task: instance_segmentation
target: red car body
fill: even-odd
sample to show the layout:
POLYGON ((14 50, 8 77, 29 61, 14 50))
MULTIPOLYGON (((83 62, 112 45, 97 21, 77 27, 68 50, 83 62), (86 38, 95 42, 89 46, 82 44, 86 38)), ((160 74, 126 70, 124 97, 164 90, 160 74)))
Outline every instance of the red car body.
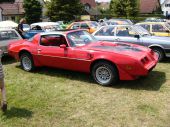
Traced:
POLYGON ((121 80, 132 80, 136 79, 141 76, 145 76, 157 65, 158 59, 154 52, 151 51, 151 49, 141 46, 132 44, 122 43, 105 42, 97 41, 94 43, 89 43, 84 45, 78 46, 71 46, 71 42, 68 37, 69 33, 79 32, 81 30, 74 30, 70 31, 64 31, 48 33, 42 33, 35 35, 33 39, 29 40, 22 40, 11 43, 8 48, 9 52, 11 56, 15 57, 15 59, 20 60, 22 53, 29 53, 33 61, 35 67, 42 66, 46 66, 65 69, 83 72, 90 73, 95 63, 102 61, 106 61, 115 66, 117 70, 118 78, 121 80), (62 44, 58 46, 45 46, 40 44, 42 40, 45 35, 59 35, 65 38, 66 44, 62 44))

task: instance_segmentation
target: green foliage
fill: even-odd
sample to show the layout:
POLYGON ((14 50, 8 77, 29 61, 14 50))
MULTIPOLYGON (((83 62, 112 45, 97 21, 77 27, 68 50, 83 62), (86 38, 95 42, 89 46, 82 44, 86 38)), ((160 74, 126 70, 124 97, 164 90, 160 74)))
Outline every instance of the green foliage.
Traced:
POLYGON ((46 15, 53 21, 61 20, 68 21, 75 19, 76 16, 81 14, 83 10, 83 6, 80 2, 80 0, 52 0, 49 2, 47 2, 47 13, 46 15))
POLYGON ((24 0, 24 5, 23 6, 25 10, 25 17, 28 24, 29 22, 29 24, 41 21, 40 19, 42 14, 42 6, 38 0, 24 0))
POLYGON ((110 11, 113 16, 119 17, 123 16, 127 17, 134 16, 134 17, 138 15, 139 11, 139 7, 138 0, 111 0, 110 7, 110 11))

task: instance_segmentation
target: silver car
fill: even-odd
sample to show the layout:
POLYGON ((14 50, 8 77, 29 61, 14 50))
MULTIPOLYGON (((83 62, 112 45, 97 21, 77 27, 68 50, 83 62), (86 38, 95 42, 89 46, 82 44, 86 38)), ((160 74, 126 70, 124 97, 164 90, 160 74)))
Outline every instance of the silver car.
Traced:
POLYGON ((22 38, 16 30, 12 29, 0 29, 0 51, 1 49, 3 54, 7 54, 8 53, 7 48, 10 42, 15 40, 19 40, 22 39, 22 38))
POLYGON ((158 55, 160 62, 163 58, 168 57, 170 57, 170 37, 163 37, 153 36, 146 30, 143 27, 135 25, 114 25, 110 26, 104 26, 99 29, 92 34, 99 40, 106 41, 126 42, 133 43, 149 47, 149 48, 153 49, 153 51, 158 55))

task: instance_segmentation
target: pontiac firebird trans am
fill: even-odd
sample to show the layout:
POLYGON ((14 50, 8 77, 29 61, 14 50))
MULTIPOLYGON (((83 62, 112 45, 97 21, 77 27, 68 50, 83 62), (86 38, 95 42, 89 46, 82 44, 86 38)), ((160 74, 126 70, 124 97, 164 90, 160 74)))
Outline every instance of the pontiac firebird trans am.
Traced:
POLYGON ((110 85, 115 83, 119 80, 134 80, 141 76, 146 76, 156 65, 158 61, 157 55, 150 49, 145 47, 133 44, 116 42, 115 43, 111 42, 98 41, 91 35, 87 32, 83 30, 72 30, 68 31, 61 31, 45 33, 41 33, 36 35, 32 38, 28 40, 22 40, 13 42, 8 46, 9 54, 19 60, 23 69, 26 71, 32 71, 35 67, 42 66, 46 66, 65 69, 83 72, 87 73, 91 73, 95 81, 101 85, 105 86, 110 85))

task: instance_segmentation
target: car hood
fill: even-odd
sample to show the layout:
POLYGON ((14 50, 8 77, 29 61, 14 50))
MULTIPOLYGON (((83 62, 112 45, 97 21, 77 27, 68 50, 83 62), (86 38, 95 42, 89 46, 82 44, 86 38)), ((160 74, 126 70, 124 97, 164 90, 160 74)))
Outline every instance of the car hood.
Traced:
POLYGON ((110 53, 114 53, 128 56, 138 59, 144 58, 142 57, 146 56, 147 52, 151 51, 150 50, 149 48, 133 44, 128 43, 116 42, 112 43, 114 42, 110 42, 102 41, 103 42, 92 43, 88 45, 85 47, 83 47, 89 50, 98 51, 102 51, 106 53, 108 52, 110 53))

